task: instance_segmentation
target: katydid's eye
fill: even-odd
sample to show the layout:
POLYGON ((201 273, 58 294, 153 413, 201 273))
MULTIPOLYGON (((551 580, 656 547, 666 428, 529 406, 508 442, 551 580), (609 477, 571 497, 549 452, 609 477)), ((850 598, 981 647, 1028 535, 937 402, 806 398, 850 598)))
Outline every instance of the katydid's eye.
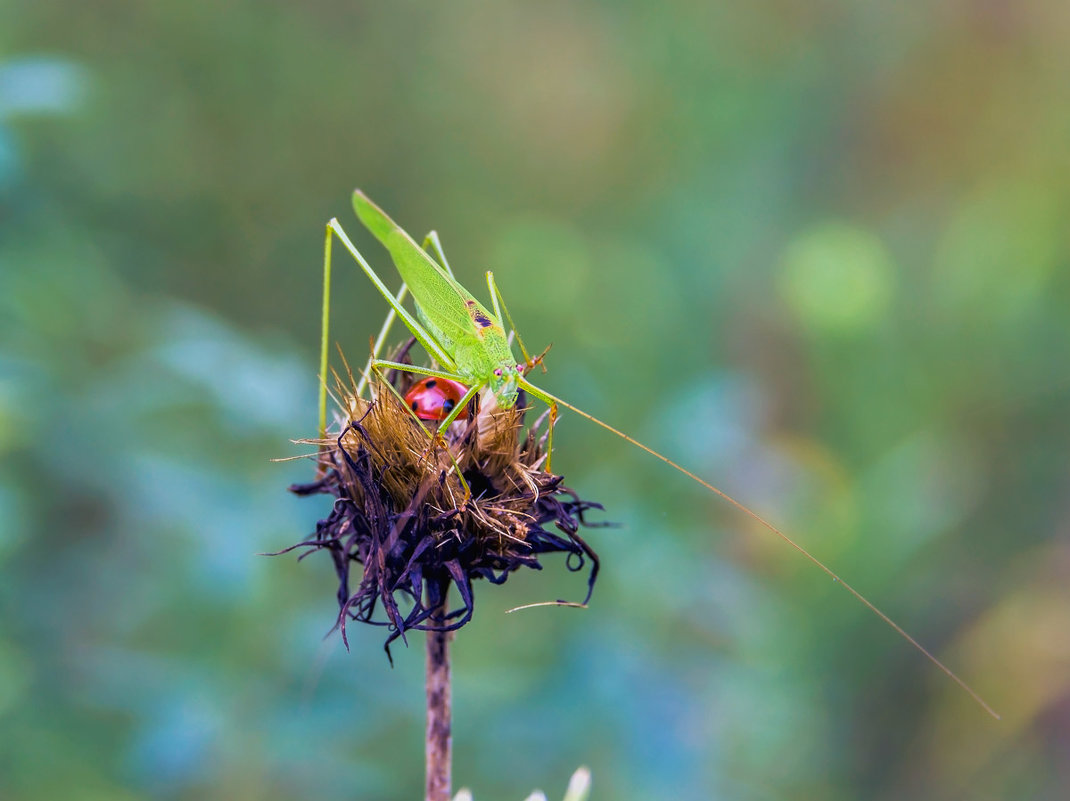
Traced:
POLYGON ((500 368, 493 370, 495 376, 501 376, 502 372, 500 368))
POLYGON ((520 364, 516 364, 515 367, 515 368, 517 372, 521 372, 522 371, 522 367, 520 364))

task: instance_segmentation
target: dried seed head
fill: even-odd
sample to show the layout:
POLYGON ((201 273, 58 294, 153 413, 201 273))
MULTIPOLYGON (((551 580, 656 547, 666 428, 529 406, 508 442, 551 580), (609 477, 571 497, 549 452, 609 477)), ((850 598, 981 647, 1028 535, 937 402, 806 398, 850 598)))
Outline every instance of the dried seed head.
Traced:
POLYGON ((544 455, 535 433, 524 428, 522 403, 507 410, 494 408, 492 399, 469 420, 452 426, 445 442, 435 440, 402 404, 390 386, 379 380, 373 403, 359 398, 351 388, 339 386, 344 422, 328 439, 308 441, 320 445, 318 481, 290 487, 297 495, 328 494, 336 498, 331 513, 317 524, 314 536, 285 550, 329 551, 338 576, 339 626, 348 648, 345 625, 349 619, 389 628, 386 646, 409 630, 455 630, 471 620, 473 609, 472 579, 483 578, 500 585, 519 567, 541 568, 541 554, 565 552, 569 570, 580 571, 589 561, 588 600, 598 572, 598 557, 577 533, 586 511, 601 505, 583 500, 562 484, 562 478, 543 471, 544 455), (450 585, 457 589, 461 604, 441 614, 450 585), (355 562, 363 567, 357 588, 351 591, 350 569, 355 562), (466 500, 464 482, 470 487, 471 497, 466 500))

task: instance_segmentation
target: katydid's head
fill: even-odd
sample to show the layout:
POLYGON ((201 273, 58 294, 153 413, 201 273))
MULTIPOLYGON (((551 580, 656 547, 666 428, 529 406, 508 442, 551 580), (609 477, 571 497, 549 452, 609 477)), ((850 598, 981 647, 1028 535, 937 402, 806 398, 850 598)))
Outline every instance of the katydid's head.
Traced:
POLYGON ((489 380, 489 387, 495 398, 499 407, 505 409, 512 408, 515 404, 517 399, 520 377, 522 373, 522 366, 512 361, 501 362, 494 370, 489 380))

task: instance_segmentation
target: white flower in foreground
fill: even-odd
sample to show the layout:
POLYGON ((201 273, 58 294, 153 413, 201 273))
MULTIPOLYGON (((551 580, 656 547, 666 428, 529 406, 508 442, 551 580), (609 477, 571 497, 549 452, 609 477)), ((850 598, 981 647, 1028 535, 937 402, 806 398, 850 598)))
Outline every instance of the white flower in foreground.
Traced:
MULTIPOLYGON (((575 771, 570 780, 563 801, 587 801, 591 786, 591 774, 588 768, 582 766, 575 771)), ((454 797, 452 801, 474 801, 471 791, 466 788, 461 788, 454 797)), ((547 801, 545 794, 541 791, 536 790, 527 797, 524 801, 547 801)))

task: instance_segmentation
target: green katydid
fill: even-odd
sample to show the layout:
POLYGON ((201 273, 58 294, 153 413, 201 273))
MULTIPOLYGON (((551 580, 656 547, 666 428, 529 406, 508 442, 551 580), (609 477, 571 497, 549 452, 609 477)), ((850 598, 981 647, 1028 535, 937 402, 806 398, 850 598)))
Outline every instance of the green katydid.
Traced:
MULTIPOLYGON (((838 583, 914 647, 973 698, 986 712, 998 719, 999 715, 966 683, 870 601, 784 532, 731 496, 665 456, 606 423, 529 382, 527 374, 542 358, 531 358, 518 335, 516 336, 525 360, 518 363, 502 322, 503 315, 516 332, 491 272, 485 273, 493 311, 487 309, 453 277, 436 233, 429 234, 422 247, 358 189, 353 193, 353 206, 360 221, 387 248, 404 283, 396 294, 391 292, 348 238, 336 218, 327 223, 324 262, 323 339, 321 353, 321 378, 327 375, 329 299, 332 239, 337 237, 390 305, 391 310, 376 342, 366 373, 385 368, 453 380, 470 388, 441 423, 437 432, 442 435, 466 406, 484 389, 488 389, 501 409, 515 406, 520 388, 550 406, 546 469, 549 473, 554 424, 560 407, 564 407, 643 450, 677 470, 726 501, 780 538, 838 583), (441 370, 378 359, 378 352, 395 317, 400 319, 441 370), (407 292, 415 300, 415 317, 402 304, 407 292)), ((326 424, 326 383, 321 379, 320 409, 320 435, 324 436, 326 424)))

